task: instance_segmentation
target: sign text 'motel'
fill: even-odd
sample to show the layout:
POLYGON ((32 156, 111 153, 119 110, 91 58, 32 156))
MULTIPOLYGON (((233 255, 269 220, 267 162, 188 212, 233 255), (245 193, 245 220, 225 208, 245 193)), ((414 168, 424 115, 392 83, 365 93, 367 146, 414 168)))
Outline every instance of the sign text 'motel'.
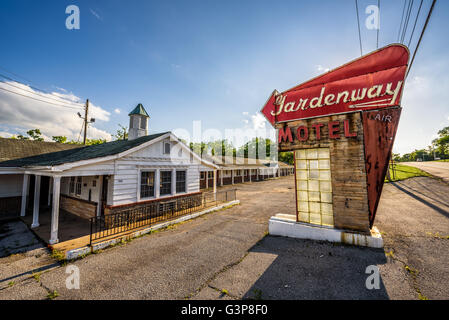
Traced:
POLYGON ((292 131, 292 127, 280 128, 278 137, 279 143, 284 142, 291 142, 295 139, 301 142, 309 140, 309 131, 313 129, 315 136, 315 140, 317 141, 321 140, 321 128, 327 125, 328 131, 329 139, 339 139, 342 135, 347 138, 356 137, 358 133, 350 131, 350 120, 343 120, 343 132, 340 132, 340 121, 336 120, 334 121, 330 121, 326 124, 322 123, 316 123, 311 125, 310 127, 306 126, 299 126, 293 129, 292 131))
POLYGON ((373 52, 281 93, 275 90, 269 98, 261 111, 269 122, 278 130, 278 142, 281 151, 295 151, 295 177, 296 181, 297 221, 318 224, 326 219, 325 225, 337 228, 366 232, 373 224, 390 158, 401 111, 400 105, 409 55, 408 48, 400 44, 393 44, 373 52), (319 152, 326 159, 326 155, 330 155, 328 160, 313 161, 319 152), (322 161, 324 168, 317 167, 322 161), (327 185, 331 180, 332 188, 327 185))

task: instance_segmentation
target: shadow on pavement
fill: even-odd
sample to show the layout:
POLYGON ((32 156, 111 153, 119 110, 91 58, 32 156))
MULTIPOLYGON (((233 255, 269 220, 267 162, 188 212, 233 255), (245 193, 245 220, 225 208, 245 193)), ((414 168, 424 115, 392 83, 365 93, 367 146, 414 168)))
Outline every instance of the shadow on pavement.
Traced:
MULTIPOLYGON (((422 197, 422 193, 417 190, 414 189, 398 183, 392 182, 391 184, 398 189, 413 198, 419 201, 432 209, 449 218, 449 211, 446 210, 437 205, 434 204, 426 200, 422 197), (406 189, 410 189, 412 191, 410 191, 406 189)), ((426 197, 431 199, 440 204, 444 206, 449 206, 445 203, 440 201, 441 200, 434 199, 426 195, 426 197)))
POLYGON ((291 299, 295 300, 306 299, 389 299, 383 282, 379 272, 379 289, 367 290, 366 283, 367 279, 372 273, 365 273, 368 266, 384 264, 388 262, 382 249, 365 248, 335 244, 330 243, 271 236, 267 236, 250 250, 250 254, 259 255, 260 263, 263 263, 264 256, 276 256, 263 273, 244 295, 242 299, 291 299))
POLYGON ((0 258, 14 254, 27 252, 42 247, 43 245, 27 227, 22 221, 17 219, 12 221, 5 221, 0 223, 0 258))

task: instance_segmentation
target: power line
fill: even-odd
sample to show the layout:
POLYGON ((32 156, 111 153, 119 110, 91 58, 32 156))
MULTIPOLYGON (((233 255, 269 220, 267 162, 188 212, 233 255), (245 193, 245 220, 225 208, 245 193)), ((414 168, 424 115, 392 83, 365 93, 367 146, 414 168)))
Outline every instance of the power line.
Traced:
POLYGON ((406 3, 407 5, 407 0, 404 0, 404 5, 403 7, 401 20, 400 27, 398 31, 397 42, 399 42, 401 31, 403 25, 403 21, 405 13, 406 3))
POLYGON ((24 80, 31 83, 33 82, 21 76, 6 69, 2 67, 0 67, 0 70, 2 70, 8 73, 24 80))
POLYGON ((408 46, 409 48, 413 37, 413 36, 416 26, 419 16, 423 2, 423 0, 421 0, 420 4, 415 20, 413 28, 411 34, 408 44, 408 46))
POLYGON ((356 11, 357 15, 358 30, 359 38, 360 50, 361 56, 363 55, 362 46, 361 36, 360 25, 359 17, 358 2, 359 1, 355 0, 356 11))
MULTIPOLYGON (((75 102, 62 98, 57 99, 55 98, 46 96, 34 91, 28 90, 12 84, 10 83, 4 82, 0 82, 2 83, 15 88, 40 96, 47 99, 53 100, 60 103, 67 103, 75 105, 80 105, 78 106, 82 108, 82 104, 75 102)), ((4 75, 0 74, 0 76, 11 81, 18 83, 17 81, 4 75)))
POLYGON ((421 42, 426 29, 430 19, 432 13, 436 2, 436 0, 433 0, 432 4, 427 17, 423 28, 418 42, 416 47, 410 64, 408 68, 408 70, 406 76, 407 77, 413 64, 415 57, 421 42))
POLYGON ((411 15, 411 13, 413 6, 414 0, 411 0, 409 3, 409 5, 406 17, 404 24, 403 32, 401 38, 401 43, 404 43, 404 41, 408 27, 408 23, 411 15))
MULTIPOLYGON (((53 95, 52 93, 42 89, 36 86, 34 86, 30 85, 34 82, 24 77, 19 75, 16 73, 10 71, 5 68, 0 66, 0 70, 6 71, 5 72, 23 80, 27 81, 26 85, 35 90, 48 94, 53 95)), ((17 80, 7 76, 0 74, 2 77, 15 82, 20 83, 22 82, 18 81, 17 80)), ((67 101, 73 103, 72 101, 58 97, 59 98, 67 101)))
POLYGON ((79 133, 79 135, 77 141, 78 142, 79 142, 82 130, 83 130, 84 126, 84 120, 81 126, 81 129, 79 133))
POLYGON ((39 99, 26 95, 13 91, 3 88, 0 87, 0 90, 3 90, 13 94, 19 95, 31 99, 42 102, 52 105, 60 107, 70 108, 73 109, 78 109, 79 111, 79 107, 77 107, 65 105, 58 104, 46 101, 39 99))

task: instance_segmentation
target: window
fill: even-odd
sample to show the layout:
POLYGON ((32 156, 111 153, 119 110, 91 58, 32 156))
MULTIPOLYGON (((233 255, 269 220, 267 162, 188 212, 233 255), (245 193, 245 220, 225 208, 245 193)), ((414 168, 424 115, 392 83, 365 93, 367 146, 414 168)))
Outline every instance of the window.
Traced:
POLYGON ((213 179, 213 173, 214 172, 210 171, 208 173, 208 179, 213 179))
POLYGON ((170 152, 171 146, 169 142, 165 142, 164 144, 164 148, 163 153, 166 154, 170 154, 170 152))
POLYGON ((332 196, 332 189, 330 163, 330 157, 329 148, 319 148, 317 149, 309 149, 299 150, 295 152, 297 193, 298 209, 298 219, 303 222, 334 227, 333 215, 332 196))
POLYGON ((69 193, 72 193, 72 195, 75 191, 75 177, 70 177, 69 189, 69 193))
POLYGON ((146 129, 146 125, 147 121, 146 117, 142 116, 140 119, 140 129, 146 129))
POLYGON ((176 171, 176 193, 179 193, 186 192, 186 171, 176 171))
POLYGON ((171 177, 172 173, 171 171, 161 171, 160 182, 160 195, 164 195, 171 194, 171 187, 172 181, 171 177))
POLYGON ((145 198, 154 197, 154 182, 155 172, 141 172, 140 194, 140 198, 145 198))
POLYGON ((241 170, 236 170, 236 176, 241 176, 241 170))
POLYGON ((200 175, 200 179, 203 180, 205 179, 205 172, 201 172, 200 175))
POLYGON ((81 195, 82 179, 82 177, 77 177, 76 182, 76 195, 81 195))

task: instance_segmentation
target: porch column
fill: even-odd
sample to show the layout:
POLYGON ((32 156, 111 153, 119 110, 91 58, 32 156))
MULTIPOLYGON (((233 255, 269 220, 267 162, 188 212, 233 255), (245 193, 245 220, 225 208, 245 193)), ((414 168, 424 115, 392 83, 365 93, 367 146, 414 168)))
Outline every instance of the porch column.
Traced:
POLYGON ((58 235, 59 210, 60 191, 60 187, 61 177, 54 177, 53 180, 53 203, 52 207, 51 228, 51 236, 49 242, 51 244, 55 244, 59 242, 58 235))
POLYGON ((209 181, 208 175, 209 171, 206 171, 205 173, 206 185, 206 189, 208 189, 208 179, 209 181))
POLYGON ((160 196, 160 171, 158 168, 155 173, 155 198, 159 198, 160 196))
POLYGON ((259 180, 259 169, 256 169, 256 178, 258 182, 259 180))
POLYGON ((176 169, 172 169, 172 177, 171 181, 172 179, 171 190, 171 194, 174 195, 176 194, 176 169))
POLYGON ((231 174, 232 184, 234 184, 234 170, 231 170, 231 174))
POLYGON ((29 176, 28 174, 24 174, 23 181, 22 192, 21 207, 21 211, 20 216, 25 216, 27 200, 28 187, 29 183, 29 176))
POLYGON ((48 200, 47 205, 50 206, 51 202, 52 186, 53 182, 53 178, 51 177, 49 177, 49 185, 48 196, 48 200))
POLYGON ((249 169, 249 182, 252 182, 252 176, 251 178, 252 174, 252 169, 249 169))
POLYGON ((213 174, 213 187, 214 197, 216 197, 216 188, 217 186, 216 187, 217 182, 216 184, 217 180, 217 171, 218 170, 214 169, 213 174))
POLYGON ((35 177, 35 184, 34 197, 33 216, 33 221, 31 227, 31 228, 35 228, 39 227, 39 206, 40 194, 40 190, 41 176, 37 175, 35 177))
POLYGON ((221 170, 220 173, 220 181, 221 179, 220 185, 223 186, 223 176, 225 171, 223 170, 221 170))

